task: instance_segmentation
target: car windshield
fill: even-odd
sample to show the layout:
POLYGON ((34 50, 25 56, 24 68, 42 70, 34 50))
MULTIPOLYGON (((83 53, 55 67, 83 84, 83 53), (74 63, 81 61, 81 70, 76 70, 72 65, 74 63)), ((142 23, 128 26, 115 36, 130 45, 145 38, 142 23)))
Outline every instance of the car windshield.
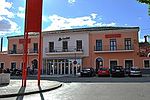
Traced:
POLYGON ((122 66, 114 66, 114 69, 122 69, 122 66))
POLYGON ((140 70, 139 68, 131 68, 131 70, 137 71, 141 71, 140 70))

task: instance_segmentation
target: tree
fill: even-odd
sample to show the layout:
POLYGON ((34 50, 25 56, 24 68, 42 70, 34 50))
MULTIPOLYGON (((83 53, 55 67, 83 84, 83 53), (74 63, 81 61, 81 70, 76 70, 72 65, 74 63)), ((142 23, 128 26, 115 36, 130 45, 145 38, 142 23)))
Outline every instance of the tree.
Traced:
POLYGON ((148 4, 148 13, 150 17, 150 0, 137 0, 138 2, 148 4))
POLYGON ((150 0, 136 0, 142 3, 149 4, 150 4, 150 0))

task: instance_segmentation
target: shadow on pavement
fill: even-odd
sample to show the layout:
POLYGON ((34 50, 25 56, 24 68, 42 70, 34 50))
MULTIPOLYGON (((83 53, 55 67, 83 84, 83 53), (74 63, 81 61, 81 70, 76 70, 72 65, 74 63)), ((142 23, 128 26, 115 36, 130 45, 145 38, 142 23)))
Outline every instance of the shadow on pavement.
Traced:
MULTIPOLYGON (((21 87, 18 93, 19 94, 21 94, 25 93, 25 87, 21 87)), ((19 95, 21 96, 17 96, 16 100, 23 100, 24 95, 19 95)))
MULTIPOLYGON (((42 92, 40 92, 40 94, 41 100, 45 100, 43 95, 42 92)), ((37 86, 39 87, 39 91, 41 91, 42 91, 41 86, 37 86)))

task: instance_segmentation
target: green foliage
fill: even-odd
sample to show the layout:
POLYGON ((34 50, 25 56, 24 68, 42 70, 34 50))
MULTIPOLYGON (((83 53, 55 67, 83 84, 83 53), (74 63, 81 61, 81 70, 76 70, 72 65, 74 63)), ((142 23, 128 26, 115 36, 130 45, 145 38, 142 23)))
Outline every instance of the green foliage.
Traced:
POLYGON ((136 0, 142 3, 144 3, 150 5, 150 0, 136 0))
POLYGON ((136 0, 141 3, 148 4, 148 13, 150 17, 150 0, 136 0))

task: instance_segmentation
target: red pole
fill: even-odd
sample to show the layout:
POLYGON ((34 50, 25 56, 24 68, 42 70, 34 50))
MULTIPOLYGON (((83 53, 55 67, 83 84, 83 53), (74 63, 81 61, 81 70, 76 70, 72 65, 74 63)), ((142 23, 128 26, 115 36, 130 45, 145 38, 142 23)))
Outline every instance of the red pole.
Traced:
POLYGON ((26 84, 27 74, 27 65, 28 59, 27 61, 28 57, 28 32, 26 32, 25 41, 25 57, 24 55, 25 59, 25 62, 24 66, 25 64, 24 73, 24 85, 26 88, 26 84))
POLYGON ((41 28, 40 26, 39 37, 39 45, 38 58, 39 59, 38 64, 38 86, 40 86, 40 77, 41 73, 42 59, 42 34, 41 30, 42 26, 42 8, 43 0, 41 0, 41 9, 40 7, 41 10, 39 16, 40 14, 40 20, 41 18, 40 22, 41 28))
POLYGON ((42 44, 42 35, 40 31, 39 36, 39 45, 38 58, 39 59, 38 64, 38 86, 40 86, 40 77, 41 73, 42 59, 42 46, 41 48, 42 44))
POLYGON ((22 82, 24 87, 26 87, 26 71, 27 67, 26 69, 27 65, 27 55, 28 41, 28 37, 27 24, 27 19, 28 15, 27 12, 28 4, 28 0, 26 0, 26 4, 25 17, 25 21, 24 34, 24 51, 23 58, 24 56, 23 69, 23 82, 22 82))

